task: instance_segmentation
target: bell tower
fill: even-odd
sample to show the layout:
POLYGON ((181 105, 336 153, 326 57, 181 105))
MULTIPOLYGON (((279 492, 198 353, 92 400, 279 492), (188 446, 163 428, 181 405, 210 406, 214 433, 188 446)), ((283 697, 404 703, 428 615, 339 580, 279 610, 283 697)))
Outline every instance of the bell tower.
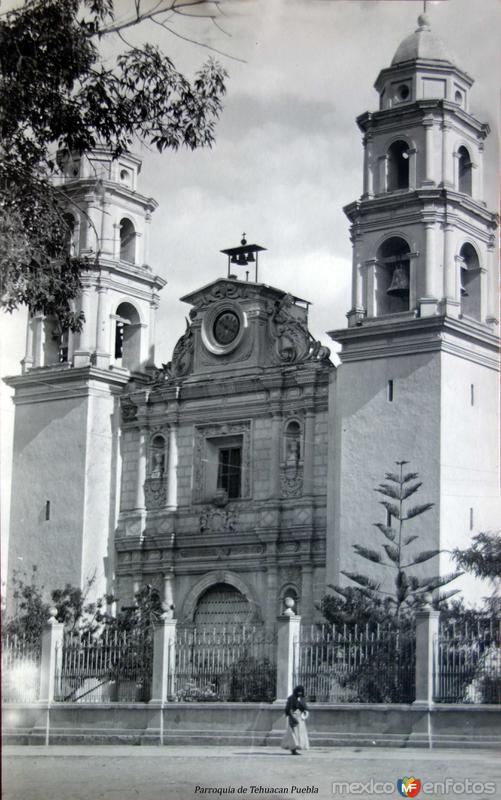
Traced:
MULTIPOLYGON (((360 115, 356 121, 363 135, 363 195, 345 208, 353 242, 352 297, 347 329, 330 332, 331 337, 342 344, 342 366, 337 370, 330 461, 334 466, 329 514, 328 575, 338 581, 341 570, 359 571, 360 565, 350 545, 368 540, 373 522, 384 521, 373 490, 398 460, 407 460, 423 481, 422 499, 435 505, 424 517, 419 549, 465 547, 473 533, 499 525, 499 476, 498 273, 494 247, 498 217, 487 209, 483 196, 484 143, 490 129, 470 112, 470 91, 474 80, 456 64, 424 15, 419 16, 417 29, 400 44, 389 67, 382 70, 374 84, 379 96, 379 110, 360 115)), ((451 571, 446 553, 431 568, 435 573, 451 571)))
POLYGON ((113 534, 117 515, 117 490, 121 459, 119 443, 119 397, 132 375, 140 382, 146 379, 145 369, 154 362, 154 324, 159 290, 166 284, 148 266, 148 238, 151 216, 158 203, 140 194, 137 185, 142 161, 131 153, 114 160, 106 150, 98 148, 78 159, 68 153, 59 153, 60 180, 68 201, 66 216, 70 233, 68 245, 76 255, 87 256, 89 267, 81 274, 82 290, 74 305, 86 318, 80 333, 61 330, 56 320, 38 315, 28 321, 26 353, 22 363, 22 375, 6 379, 15 390, 15 418, 9 563, 19 567, 37 565, 40 582, 48 589, 70 583, 81 587, 94 576, 93 593, 97 596, 111 590, 114 568, 113 534))

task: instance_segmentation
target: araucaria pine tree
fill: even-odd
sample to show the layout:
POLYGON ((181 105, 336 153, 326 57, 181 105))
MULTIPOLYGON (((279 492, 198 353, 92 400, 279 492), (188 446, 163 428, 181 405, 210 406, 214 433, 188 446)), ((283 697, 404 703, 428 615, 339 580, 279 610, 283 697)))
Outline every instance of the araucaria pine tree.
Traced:
MULTIPOLYGON (((440 553, 439 549, 422 550, 418 552, 412 546, 419 538, 419 534, 411 532, 412 521, 426 513, 433 507, 433 502, 413 505, 409 502, 422 486, 422 482, 418 480, 418 473, 403 471, 408 461, 397 461, 398 472, 386 472, 385 480, 374 490, 385 498, 379 502, 387 511, 387 523, 373 523, 383 538, 375 549, 358 544, 353 545, 355 552, 365 560, 394 573, 393 589, 388 589, 388 582, 377 581, 373 576, 375 570, 371 570, 371 576, 356 572, 341 572, 356 584, 361 594, 379 606, 384 597, 392 607, 397 618, 403 610, 410 610, 423 604, 424 596, 441 589, 463 573, 456 572, 443 576, 433 575, 417 576, 412 570, 419 565, 429 561, 440 553)), ((445 592, 438 592, 434 600, 436 606, 460 590, 450 590, 445 592)), ((334 591, 346 598, 346 588, 336 586, 334 591)))

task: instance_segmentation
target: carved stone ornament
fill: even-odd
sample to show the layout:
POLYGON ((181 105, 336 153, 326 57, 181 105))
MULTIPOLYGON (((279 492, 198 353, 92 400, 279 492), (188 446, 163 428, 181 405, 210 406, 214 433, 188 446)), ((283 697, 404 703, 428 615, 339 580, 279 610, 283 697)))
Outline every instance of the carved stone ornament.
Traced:
POLYGON ((287 467, 281 469, 281 491, 282 497, 288 498, 301 496, 303 489, 303 469, 302 467, 292 470, 287 467))
POLYGON ((124 396, 120 398, 120 403, 123 421, 128 422, 136 419, 137 407, 128 396, 124 396))
POLYGON ((158 386, 172 379, 184 377, 191 372, 193 364, 194 346, 194 336, 189 322, 186 318, 186 329, 184 334, 177 342, 173 352, 172 362, 163 363, 161 368, 155 368, 153 375, 153 385, 158 386))
POLYGON ((232 282, 223 282, 214 287, 212 291, 202 294, 197 301, 197 307, 202 308, 210 305, 216 301, 227 299, 238 299, 250 297, 252 293, 249 287, 240 285, 236 285, 232 282))
POLYGON ((281 300, 269 307, 269 328, 271 337, 275 340, 275 353, 279 363, 296 363, 308 360, 321 361, 329 359, 330 353, 329 348, 325 347, 318 341, 314 340, 304 322, 297 317, 292 310, 294 303, 293 297, 287 293, 281 300))
POLYGON ((145 504, 147 509, 157 509, 165 507, 167 499, 167 479, 160 477, 151 477, 146 479, 144 484, 145 504))
POLYGON ((224 531, 235 531, 237 522, 236 512, 234 510, 211 506, 203 510, 200 515, 200 533, 211 532, 217 533, 224 531))

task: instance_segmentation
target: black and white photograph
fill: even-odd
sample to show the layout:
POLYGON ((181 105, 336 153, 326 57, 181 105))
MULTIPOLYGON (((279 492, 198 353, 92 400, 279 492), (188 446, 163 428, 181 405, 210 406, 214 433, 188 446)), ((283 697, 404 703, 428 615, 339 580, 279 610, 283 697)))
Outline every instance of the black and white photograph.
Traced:
POLYGON ((307 798, 487 798, 501 794, 501 550, 499 180, 501 2, 485 0, 0 0, 0 511, 2 586, 2 789, 5 800, 191 800, 204 797, 307 798))

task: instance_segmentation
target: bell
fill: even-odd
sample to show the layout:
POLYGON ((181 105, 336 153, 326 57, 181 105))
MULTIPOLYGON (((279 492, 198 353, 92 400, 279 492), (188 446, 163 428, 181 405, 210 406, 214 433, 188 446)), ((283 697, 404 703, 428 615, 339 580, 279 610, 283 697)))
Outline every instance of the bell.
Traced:
POLYGON ((246 257, 244 253, 241 253, 238 255, 237 262, 240 266, 241 265, 245 266, 247 263, 246 257))
POLYGON ((231 263, 237 264, 238 262, 238 257, 236 255, 232 255, 231 258, 231 263))
POLYGON ((407 272, 402 266, 396 266, 393 272, 390 286, 387 290, 387 294, 400 297, 408 296, 409 292, 409 281, 407 272))
POLYGON ((246 257, 248 263, 253 263, 256 261, 252 252, 248 252, 246 257))

